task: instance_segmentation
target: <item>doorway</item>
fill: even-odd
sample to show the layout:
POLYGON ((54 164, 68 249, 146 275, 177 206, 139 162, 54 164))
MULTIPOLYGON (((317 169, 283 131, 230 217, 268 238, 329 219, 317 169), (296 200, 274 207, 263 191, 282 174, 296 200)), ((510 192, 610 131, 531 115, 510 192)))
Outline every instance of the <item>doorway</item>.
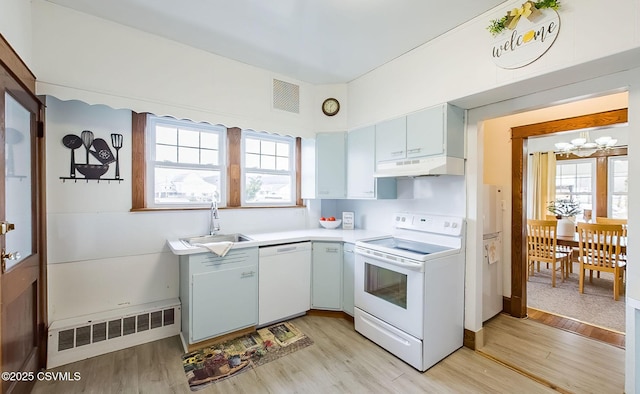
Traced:
POLYGON ((2 142, 0 146, 0 192, 3 198, 0 203, 0 248, 2 252, 0 258, 0 349, 1 371, 6 372, 21 372, 13 379, 3 379, 1 383, 2 391, 16 393, 29 392, 35 380, 35 373, 46 365, 47 320, 46 315, 46 288, 44 196, 44 151, 43 106, 34 94, 35 88, 35 79, 1 35, 0 38, 0 127, 2 142))
MULTIPOLYGON (((515 275, 509 276, 512 270, 511 259, 513 248, 517 243, 509 242, 516 234, 524 243, 525 237, 524 225, 526 221, 526 205, 523 200, 527 188, 523 177, 527 168, 517 160, 524 160, 530 153, 527 146, 527 152, 519 150, 520 155, 502 154, 516 149, 512 139, 512 130, 531 130, 541 125, 549 128, 540 132, 531 132, 526 141, 531 143, 532 151, 539 148, 538 140, 556 138, 560 141, 569 138, 563 131, 580 129, 591 125, 572 123, 579 122, 583 114, 592 114, 604 112, 594 118, 606 118, 619 116, 612 110, 628 107, 629 95, 625 90, 606 94, 515 114, 483 120, 483 177, 484 183, 501 186, 504 191, 502 204, 505 208, 502 237, 508 242, 503 242, 502 251, 503 260, 509 265, 504 268, 504 294, 512 294, 503 298, 503 311, 519 317, 525 317, 527 312, 526 284, 526 249, 522 248, 520 266, 514 264, 520 271, 520 276, 515 275), (517 224, 509 217, 515 213, 521 221, 517 224), (559 119, 572 124, 567 127, 561 123, 553 123, 559 119), (516 306, 511 310, 514 301, 516 306), (520 185, 519 191, 515 184, 520 185), (511 168, 520 170, 514 172, 511 168)), ((595 125, 617 124, 623 120, 610 119, 605 121, 601 119, 595 121, 595 125)), ((600 131, 595 130, 593 135, 595 139, 600 131)), ((623 133, 616 130, 606 134, 623 133)), ((554 145, 552 142, 548 150, 553 150, 554 145)), ((594 201, 603 200, 599 195, 594 201)), ((588 119, 582 119, 583 123, 588 123, 588 119)), ((626 144, 623 138, 620 142, 626 144)), ((600 158, 591 160, 603 160, 600 158)))
POLYGON ((526 246, 527 190, 528 140, 532 137, 547 135, 567 131, 610 126, 627 122, 627 108, 610 111, 517 127, 512 128, 512 225, 511 276, 512 293, 511 302, 511 315, 524 318, 527 314, 527 279, 526 246))

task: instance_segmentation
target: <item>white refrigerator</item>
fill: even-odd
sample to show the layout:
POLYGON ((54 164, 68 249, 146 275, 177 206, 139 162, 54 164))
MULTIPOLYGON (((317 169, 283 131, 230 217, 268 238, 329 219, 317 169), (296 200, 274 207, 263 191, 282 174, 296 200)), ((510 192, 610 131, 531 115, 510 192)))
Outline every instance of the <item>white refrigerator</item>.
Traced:
POLYGON ((502 187, 494 185, 485 185, 483 187, 483 281, 483 291, 482 316, 483 322, 493 317, 501 312, 503 308, 503 267, 502 244, 502 213, 505 205, 503 198, 502 187))

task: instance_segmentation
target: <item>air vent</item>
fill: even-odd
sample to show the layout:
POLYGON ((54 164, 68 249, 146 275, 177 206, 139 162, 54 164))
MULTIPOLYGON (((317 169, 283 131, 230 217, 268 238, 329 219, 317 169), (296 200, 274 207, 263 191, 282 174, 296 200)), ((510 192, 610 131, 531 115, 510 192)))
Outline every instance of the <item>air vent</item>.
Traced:
POLYGON ((70 329, 68 330, 60 331, 59 333, 58 348, 59 351, 70 349, 74 347, 74 340, 75 336, 74 329, 70 329))
POLYGON ((63 321, 54 322, 49 329, 48 363, 46 367, 51 368, 98 355, 178 334, 180 330, 180 324, 174 324, 180 321, 180 300, 169 300, 141 306, 124 309, 119 317, 114 316, 114 311, 102 314, 96 314, 90 319, 83 320, 81 324, 67 324, 63 321))
POLYGON ((92 326, 93 330, 93 343, 94 343, 106 340, 107 327, 106 322, 95 324, 92 326))
POLYGON ((299 114, 299 102, 300 94, 299 92, 300 88, 298 85, 275 79, 273 79, 273 108, 293 113, 299 114))

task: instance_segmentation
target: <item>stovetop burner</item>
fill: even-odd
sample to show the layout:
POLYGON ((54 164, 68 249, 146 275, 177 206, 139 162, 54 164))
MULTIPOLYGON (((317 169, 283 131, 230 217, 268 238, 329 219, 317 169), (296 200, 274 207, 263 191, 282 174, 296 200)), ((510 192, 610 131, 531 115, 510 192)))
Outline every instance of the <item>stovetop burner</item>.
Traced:
POLYGON ((382 238, 358 241, 356 243, 356 253, 379 256, 383 254, 388 255, 390 260, 400 260, 419 264, 431 259, 458 252, 461 248, 463 225, 463 218, 423 214, 409 213, 399 213, 394 215, 395 232, 389 236, 382 238))
POLYGON ((450 248, 439 245, 427 244, 422 242, 393 237, 379 239, 366 241, 362 242, 370 245, 375 245, 391 249, 403 251, 407 251, 422 255, 426 255, 443 251, 450 249, 450 248))

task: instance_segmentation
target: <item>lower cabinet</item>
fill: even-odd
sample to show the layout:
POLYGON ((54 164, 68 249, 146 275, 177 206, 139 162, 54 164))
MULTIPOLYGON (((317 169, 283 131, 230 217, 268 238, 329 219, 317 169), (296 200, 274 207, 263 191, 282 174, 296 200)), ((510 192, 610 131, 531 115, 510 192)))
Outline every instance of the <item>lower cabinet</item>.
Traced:
POLYGON ((210 253, 180 256, 180 295, 182 306, 182 334, 184 342, 191 344, 245 328, 257 325, 258 309, 258 248, 233 249, 223 258, 210 253))
POLYGON ((342 310, 342 296, 343 254, 341 242, 313 242, 312 284, 312 308, 316 309, 331 310, 342 310))
POLYGON ((355 256, 355 245, 351 243, 344 243, 343 248, 343 268, 342 279, 343 283, 342 300, 342 310, 348 314, 354 317, 354 284, 355 280, 354 276, 355 256))

